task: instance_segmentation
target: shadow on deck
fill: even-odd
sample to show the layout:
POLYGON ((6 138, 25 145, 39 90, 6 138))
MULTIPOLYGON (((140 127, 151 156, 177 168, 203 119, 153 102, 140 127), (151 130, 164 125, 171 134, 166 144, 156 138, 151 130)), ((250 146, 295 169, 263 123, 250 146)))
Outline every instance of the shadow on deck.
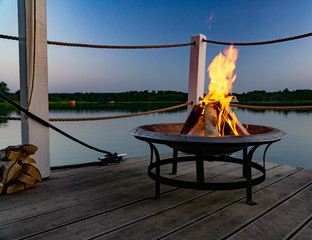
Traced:
MULTIPOLYGON (((253 198, 259 205, 251 206, 245 204, 245 190, 209 191, 182 189, 161 185, 161 198, 154 200, 149 198, 154 192, 154 183, 147 175, 147 166, 149 162, 149 157, 127 159, 124 163, 111 166, 103 166, 95 165, 82 167, 52 170, 51 179, 38 184, 36 188, 9 195, 0 195, 0 239, 133 239, 283 239, 311 239, 312 225, 312 170, 298 168, 267 163, 267 179, 262 183, 253 187, 253 198)), ((221 179, 239 179, 242 169, 238 165, 216 162, 205 164, 206 171, 205 177, 212 181, 217 181, 221 179)), ((195 165, 190 163, 181 163, 178 167, 178 175, 186 179, 191 179, 196 177, 194 173, 195 165)), ((169 175, 169 166, 163 168, 163 174, 169 175)))

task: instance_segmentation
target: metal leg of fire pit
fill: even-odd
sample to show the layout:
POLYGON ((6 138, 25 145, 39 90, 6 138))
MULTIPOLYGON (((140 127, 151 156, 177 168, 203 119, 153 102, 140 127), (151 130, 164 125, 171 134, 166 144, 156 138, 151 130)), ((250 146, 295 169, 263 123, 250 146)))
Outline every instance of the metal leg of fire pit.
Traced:
POLYGON ((244 151, 244 162, 243 169, 245 175, 246 173, 246 203, 249 205, 256 205, 257 203, 252 201, 252 176, 251 165, 252 157, 255 151, 260 145, 255 145, 247 154, 247 148, 245 153, 245 148, 244 151))
MULTIPOLYGON (((152 161, 153 152, 155 153, 156 163, 156 170, 155 187, 155 195, 150 197, 153 199, 156 199, 160 197, 160 158, 159 153, 157 149, 153 144, 149 142, 149 143, 151 150, 151 163, 152 161)), ((150 165, 151 167, 151 164, 150 165)))
MULTIPOLYGON (((158 151, 154 144, 148 141, 151 151, 151 161, 148 167, 148 176, 155 181, 155 195, 150 198, 156 199, 160 197, 160 183, 180 188, 207 190, 228 190, 246 188, 246 203, 250 205, 255 205, 256 203, 252 201, 252 187, 264 181, 265 179, 265 168, 259 164, 251 160, 255 150, 262 144, 253 146, 250 151, 244 150, 244 158, 238 158, 227 156, 205 156, 198 154, 191 156, 184 156, 178 157, 178 151, 174 151, 172 158, 161 159, 158 151), (245 176, 245 181, 229 182, 206 182, 204 176, 204 161, 211 162, 215 161, 226 162, 237 164, 241 164, 243 167, 245 176), (160 166, 163 165, 172 164, 174 172, 176 170, 175 167, 178 162, 189 162, 190 160, 196 163, 196 181, 187 181, 176 178, 169 178, 160 175, 160 166), (263 173, 252 178, 252 168, 253 168, 263 173), (154 155, 156 160, 153 161, 154 155)), ((270 145, 265 149, 263 161, 265 161, 265 155, 266 151, 270 145)))
POLYGON ((197 182, 200 186, 201 185, 204 183, 204 163, 203 156, 200 154, 199 154, 195 156, 196 158, 196 168, 197 178, 197 182))
POLYGON ((177 174, 177 162, 178 154, 178 150, 174 149, 173 152, 173 158, 172 169, 172 173, 170 174, 174 175, 177 174))
MULTIPOLYGON (((243 159, 246 159, 247 158, 248 148, 249 147, 247 147, 243 149, 243 159)), ((243 166, 243 174, 242 174, 245 179, 246 177, 246 163, 244 163, 243 166)))

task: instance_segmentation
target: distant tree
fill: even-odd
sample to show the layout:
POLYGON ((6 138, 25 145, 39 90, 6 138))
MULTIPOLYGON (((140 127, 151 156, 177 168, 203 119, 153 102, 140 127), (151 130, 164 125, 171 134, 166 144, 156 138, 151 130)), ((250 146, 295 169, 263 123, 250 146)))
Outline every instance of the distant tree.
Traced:
POLYGON ((0 92, 3 94, 9 94, 10 93, 10 89, 8 88, 6 83, 2 81, 1 83, 0 81, 0 92))

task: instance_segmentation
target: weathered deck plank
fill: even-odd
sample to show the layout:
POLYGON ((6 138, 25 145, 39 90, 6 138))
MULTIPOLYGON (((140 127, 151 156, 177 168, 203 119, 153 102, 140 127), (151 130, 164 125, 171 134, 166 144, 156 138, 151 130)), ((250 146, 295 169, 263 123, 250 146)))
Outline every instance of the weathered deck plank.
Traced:
MULTIPOLYGON (((245 190, 211 191, 204 191, 184 189, 161 185, 161 198, 154 200, 148 197, 154 193, 154 183, 147 175, 148 157, 130 159, 121 164, 108 167, 94 165, 81 168, 70 168, 53 170, 51 180, 39 183, 38 187, 10 195, 0 195, 0 239, 131 239, 219 239, 223 238, 238 239, 252 239, 260 236, 264 233, 272 239, 304 239, 311 231, 311 225, 312 205, 310 201, 312 189, 312 170, 307 170, 267 163, 267 177, 264 183, 253 187, 253 199, 259 204, 255 206, 249 206, 245 204, 245 190)), ((211 181, 216 181, 232 179, 240 180, 242 171, 239 165, 215 162, 205 164, 205 176, 211 181)), ((178 167, 178 177, 185 179, 195 179, 194 163, 181 163, 178 167)), ((162 166, 162 173, 169 178, 170 166, 162 166)))
POLYGON ((288 199, 299 189, 301 190, 311 183, 312 179, 311 172, 299 171, 259 191, 254 193, 254 199, 257 199, 258 205, 252 207, 242 203, 241 201, 237 201, 225 208, 210 215, 196 223, 191 225, 188 227, 183 229, 167 238, 168 239, 188 239, 191 237, 198 239, 205 238, 207 235, 204 230, 207 226, 211 226, 209 233, 210 239, 218 239, 230 237, 234 233, 244 227, 251 222, 255 220, 268 211, 277 206, 282 202, 288 199))
MULTIPOLYGON (((245 189, 240 190, 222 191, 213 191, 204 195, 203 197, 192 200, 169 210, 164 213, 160 213, 142 221, 110 234, 107 236, 103 234, 101 239, 117 239, 125 234, 131 236, 133 232, 139 235, 147 237, 147 239, 152 239, 159 236, 164 236, 189 226, 190 224, 195 223, 208 216, 238 201, 244 205, 245 205, 245 189), (154 231, 150 231, 150 229, 154 229, 154 231)), ((288 169, 284 168, 280 170, 280 177, 284 177, 293 172, 293 169, 288 169)), ((265 183, 261 184, 261 189, 267 185, 280 180, 275 178, 270 178, 265 183)), ((180 236, 175 239, 180 239, 180 236)), ((135 238, 129 238, 134 240, 135 238)), ((255 190, 257 190, 255 186, 255 190)), ((191 239, 191 237, 187 239, 191 239)))
MULTIPOLYGON (((113 209, 121 208, 125 205, 130 205, 137 202, 148 201, 148 196, 152 195, 154 184, 151 180, 141 179, 142 183, 149 184, 145 187, 138 188, 133 185, 133 189, 130 188, 127 192, 120 191, 120 194, 109 197, 97 199, 93 201, 84 202, 82 201, 78 204, 74 204, 72 207, 62 208, 56 211, 50 213, 39 215, 34 219, 33 218, 18 222, 14 222, 6 225, 6 234, 12 235, 16 238, 30 234, 43 232, 48 230, 65 225, 66 226, 80 219, 81 221, 89 217, 105 214, 113 209), (35 225, 28 233, 28 225, 35 225), (45 222, 50 223, 45 225, 36 224, 36 223, 45 222)), ((216 174, 227 171, 236 167, 237 166, 224 166, 224 164, 217 163, 216 167, 213 169, 216 174)), ((176 188, 165 186, 161 189, 165 192, 176 188)), ((45 205, 40 208, 45 209, 50 207, 44 203, 45 205)), ((183 171, 187 174, 189 172, 187 168, 183 171)), ((108 221, 114 223, 111 218, 107 218, 108 221)), ((120 218, 121 214, 117 214, 117 218, 120 218)), ((94 224, 92 220, 90 224, 94 224)), ((114 187, 118 189, 118 186, 114 187)), ((64 201, 66 199, 60 199, 64 201)))
MULTIPOLYGON (((294 195, 290 198, 283 202, 278 206, 249 225, 242 230, 228 239, 253 239, 256 237, 262 239, 280 239, 285 237, 295 228, 303 221, 309 216, 312 211, 312 206, 311 202, 312 196, 312 185, 311 183, 301 191, 294 195), (301 204, 303 203, 311 203, 309 204, 301 204)), ((312 238, 312 235, 309 236, 312 238)))

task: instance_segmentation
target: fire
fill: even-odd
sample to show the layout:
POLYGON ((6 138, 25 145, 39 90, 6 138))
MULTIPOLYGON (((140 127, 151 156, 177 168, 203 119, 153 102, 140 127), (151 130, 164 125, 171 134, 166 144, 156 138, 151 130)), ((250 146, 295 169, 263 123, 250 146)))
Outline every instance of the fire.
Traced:
POLYGON ((238 49, 235 49, 232 45, 230 47, 224 50, 224 56, 220 51, 220 54, 216 56, 209 66, 207 71, 209 72, 209 76, 211 80, 209 86, 209 93, 204 97, 203 101, 206 105, 210 104, 214 104, 218 111, 217 128, 218 128, 219 136, 224 136, 224 131, 227 125, 229 126, 235 135, 239 135, 239 134, 236 128, 236 120, 235 114, 231 112, 229 106, 233 96, 229 96, 229 94, 232 90, 232 84, 236 78, 236 74, 232 74, 235 68, 235 63, 237 59, 238 53, 238 49))

